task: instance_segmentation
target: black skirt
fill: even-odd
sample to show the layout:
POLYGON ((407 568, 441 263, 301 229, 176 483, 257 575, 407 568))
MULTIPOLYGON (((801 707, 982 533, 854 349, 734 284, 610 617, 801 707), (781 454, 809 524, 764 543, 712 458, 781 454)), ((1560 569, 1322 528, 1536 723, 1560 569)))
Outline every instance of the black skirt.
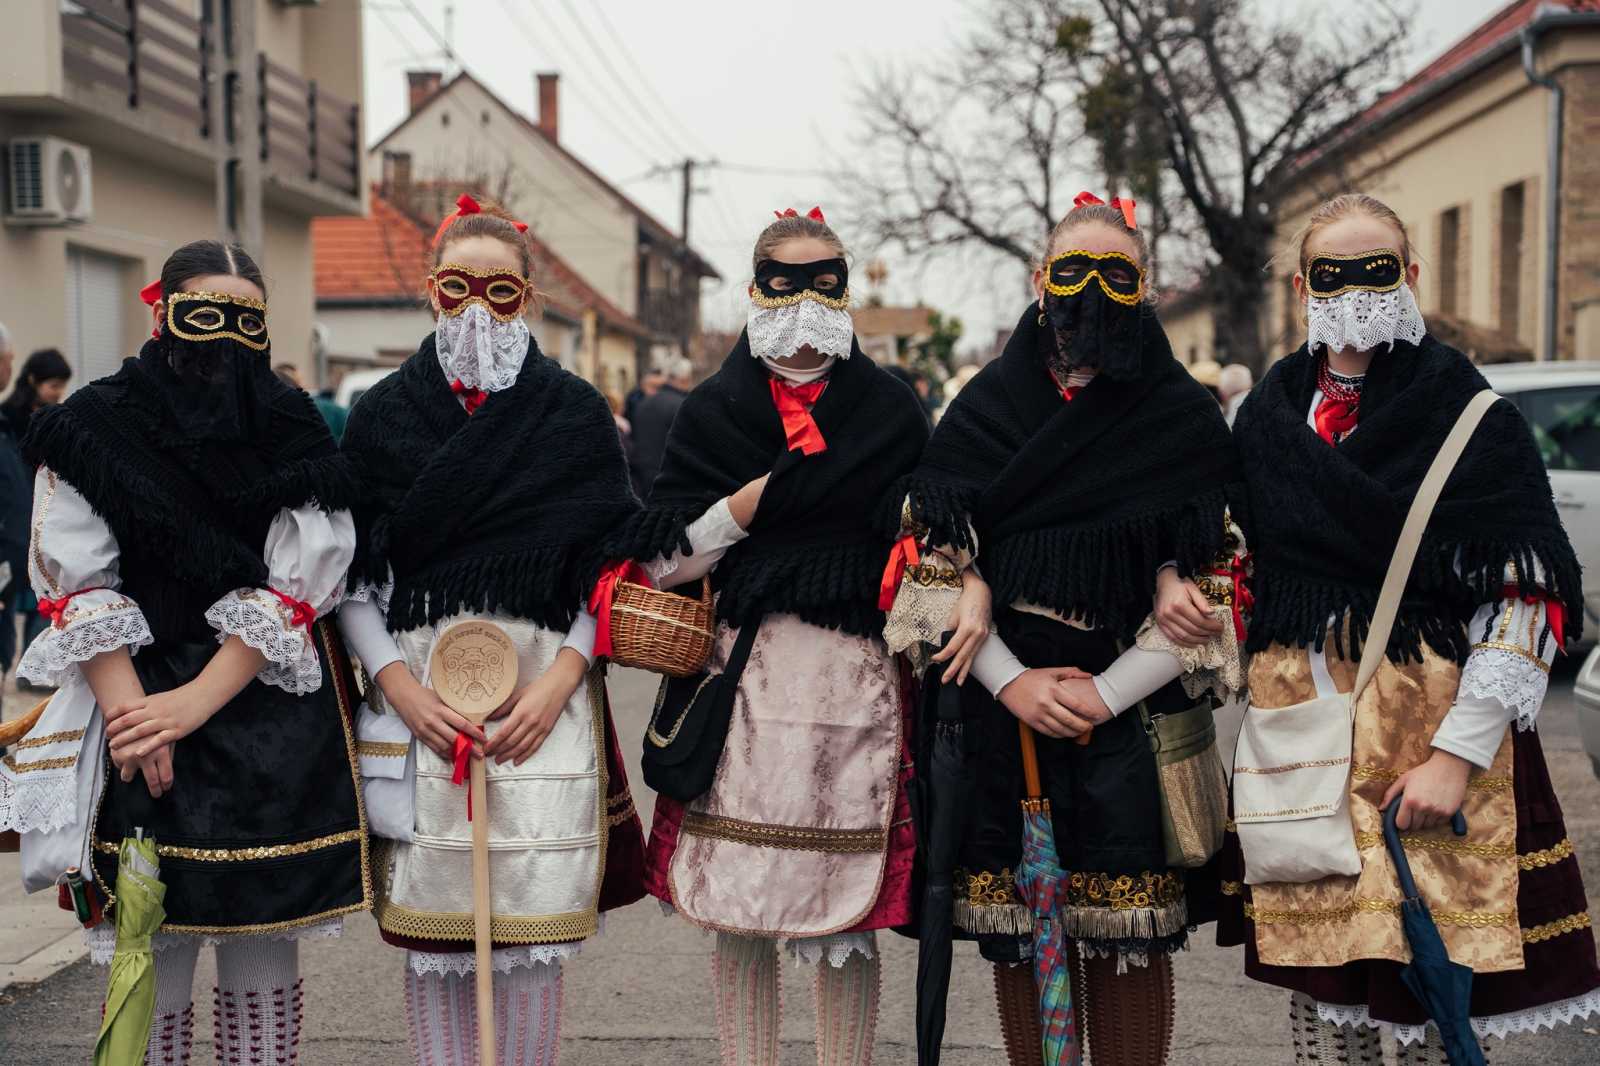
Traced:
MULTIPOLYGON (((1185 945, 1189 928, 1214 916, 1216 878, 1207 871, 1174 870, 1166 866, 1156 762, 1138 710, 1133 708, 1095 729, 1088 744, 1035 735, 1042 788, 1051 805, 1056 843, 1067 879, 1060 902, 1064 933, 1096 954, 1170 952, 1185 945)), ((1028 957, 1033 918, 1014 886, 1022 851, 1021 801, 1025 796, 1018 720, 980 685, 969 680, 960 693, 969 759, 977 771, 973 805, 961 844, 954 884, 958 933, 977 938, 986 959, 1009 962, 1028 957)), ((1007 610, 996 613, 999 632, 1019 659, 1030 668, 1074 666, 1094 674, 1104 670, 1119 654, 1118 640, 1109 632, 1084 630, 1032 613, 1007 610)), ((1148 697, 1145 704, 1150 714, 1179 713, 1193 704, 1175 681, 1148 697)), ((922 736, 932 736, 941 667, 928 671, 922 736)))
MULTIPOLYGON (((108 759, 108 780, 94 827, 94 873, 107 892, 114 894, 120 842, 140 828, 157 843, 161 881, 166 885, 164 931, 212 934, 274 932, 335 917, 370 906, 366 824, 360 801, 353 731, 353 684, 346 656, 329 620, 323 619, 313 630, 323 675, 321 688, 301 697, 255 680, 194 733, 173 744, 174 787, 159 799, 151 798, 142 774, 124 784, 108 759)), ((218 649, 216 642, 167 641, 141 649, 132 660, 146 693, 168 691, 195 678, 218 649)))

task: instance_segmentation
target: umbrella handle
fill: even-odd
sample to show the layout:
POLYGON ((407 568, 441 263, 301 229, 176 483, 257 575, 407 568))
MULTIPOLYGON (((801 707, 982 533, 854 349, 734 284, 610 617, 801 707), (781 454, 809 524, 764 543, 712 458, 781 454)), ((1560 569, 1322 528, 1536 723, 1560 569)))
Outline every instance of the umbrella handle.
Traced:
POLYGON ((1028 799, 1039 799, 1043 797, 1034 736, 1029 724, 1018 719, 1021 756, 1028 799))
MULTIPOLYGON (((1396 871, 1403 895, 1408 899, 1419 899, 1419 893, 1399 835, 1397 819, 1404 791, 1394 797, 1383 813, 1383 829, 1385 841, 1396 871)), ((1464 813, 1459 809, 1452 815, 1451 824, 1455 836, 1463 837, 1467 834, 1468 828, 1464 813)))

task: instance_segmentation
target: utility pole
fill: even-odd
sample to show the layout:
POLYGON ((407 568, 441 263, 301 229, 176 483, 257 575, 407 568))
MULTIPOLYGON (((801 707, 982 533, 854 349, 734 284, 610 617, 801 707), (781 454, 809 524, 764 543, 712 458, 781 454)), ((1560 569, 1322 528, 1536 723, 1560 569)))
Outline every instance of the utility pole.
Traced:
POLYGON ((697 160, 686 156, 680 164, 682 182, 680 235, 681 239, 680 272, 677 295, 680 355, 689 357, 690 343, 697 317, 696 312, 699 297, 697 276, 691 271, 689 263, 691 253, 689 243, 691 206, 694 194, 698 191, 694 185, 695 167, 715 167, 717 160, 697 160))

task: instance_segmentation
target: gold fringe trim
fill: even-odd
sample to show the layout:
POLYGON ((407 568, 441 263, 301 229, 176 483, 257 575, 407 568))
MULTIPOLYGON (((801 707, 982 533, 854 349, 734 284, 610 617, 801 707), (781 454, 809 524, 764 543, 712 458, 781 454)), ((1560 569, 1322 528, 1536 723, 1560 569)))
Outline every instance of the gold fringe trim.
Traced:
POLYGON ((1591 928, 1591 917, 1586 911, 1522 930, 1523 943, 1539 943, 1561 935, 1591 928))
POLYGON ((379 757, 389 758, 396 757, 402 758, 408 755, 410 748, 410 742, 358 741, 356 748, 358 756, 379 757))
POLYGON ((1564 838, 1552 847, 1517 857, 1520 869, 1528 871, 1557 864, 1575 854, 1572 842, 1568 838, 1564 838))
POLYGON ((683 816, 681 831, 706 838, 723 840, 755 846, 829 853, 870 853, 882 850, 886 846, 887 830, 878 828, 862 829, 834 829, 815 827, 769 825, 690 811, 683 816))
MULTIPOLYGON (((1245 916, 1257 924, 1317 925, 1347 921, 1358 913, 1398 914, 1401 901, 1369 898, 1360 898, 1340 907, 1319 911, 1279 910, 1261 910, 1248 903, 1244 906, 1245 916)), ((1517 918, 1515 912, 1451 912, 1436 911, 1431 914, 1437 924, 1477 928, 1501 927, 1513 924, 1517 918)))
POLYGON ((1188 917, 1186 901, 1180 898, 1176 903, 1161 907, 1115 910, 1099 907, 1062 906, 1059 911, 1064 933, 1070 936, 1091 939, 1150 939, 1174 935, 1187 929, 1188 917))
MULTIPOLYGON (((1513 787, 1513 780, 1511 776, 1476 775, 1469 778, 1467 785, 1468 791, 1501 792, 1509 790, 1513 787)), ((1357 764, 1352 769, 1352 776, 1358 780, 1373 780, 1391 783, 1399 778, 1400 772, 1385 767, 1357 764)))
POLYGON ((973 905, 964 899, 956 898, 953 910, 953 925, 966 932, 976 934, 999 934, 1030 935, 1033 930, 1033 916, 1030 908, 1018 903, 999 905, 973 905))
MULTIPOLYGON (((491 936, 496 942, 522 944, 552 943, 581 940, 593 936, 599 927, 596 910, 587 910, 547 916, 518 916, 495 914, 491 916, 491 936)), ((474 934, 473 914, 419 911, 381 898, 375 911, 381 928, 399 935, 423 939, 472 941, 474 934)))
POLYGON ((79 740, 86 734, 84 729, 59 732, 38 737, 29 737, 18 741, 11 746, 15 751, 44 746, 54 743, 79 740))
MULTIPOLYGON (((160 857, 212 862, 246 862, 300 855, 360 840, 365 835, 363 830, 354 829, 298 843, 237 848, 199 848, 171 845, 157 845, 156 851, 160 857)), ((95 850, 107 854, 119 854, 120 845, 111 841, 94 840, 95 850)))
POLYGON ((13 755, 7 754, 0 761, 13 772, 22 773, 64 768, 71 767, 77 762, 78 756, 74 755, 38 760, 31 762, 19 763, 13 755))
MULTIPOLYGON (((1402 845, 1407 849, 1434 851, 1492 859, 1511 859, 1516 857, 1515 844, 1492 844, 1474 843, 1447 838, 1415 836, 1410 834, 1401 836, 1402 845)), ((1375 832, 1356 833, 1357 849, 1366 850, 1385 843, 1383 834, 1375 832)))

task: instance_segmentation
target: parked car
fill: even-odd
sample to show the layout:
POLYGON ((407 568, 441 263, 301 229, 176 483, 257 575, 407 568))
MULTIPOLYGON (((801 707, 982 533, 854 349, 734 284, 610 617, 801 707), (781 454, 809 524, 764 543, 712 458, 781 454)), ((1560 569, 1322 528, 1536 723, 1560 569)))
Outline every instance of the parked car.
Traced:
POLYGON ((347 410, 351 410, 364 392, 393 372, 398 367, 385 367, 365 370, 353 370, 346 373, 341 380, 334 399, 347 410))
POLYGON ((1596 647, 1589 654, 1578 671, 1574 684, 1576 712, 1581 739, 1596 777, 1600 779, 1600 647, 1596 647))

